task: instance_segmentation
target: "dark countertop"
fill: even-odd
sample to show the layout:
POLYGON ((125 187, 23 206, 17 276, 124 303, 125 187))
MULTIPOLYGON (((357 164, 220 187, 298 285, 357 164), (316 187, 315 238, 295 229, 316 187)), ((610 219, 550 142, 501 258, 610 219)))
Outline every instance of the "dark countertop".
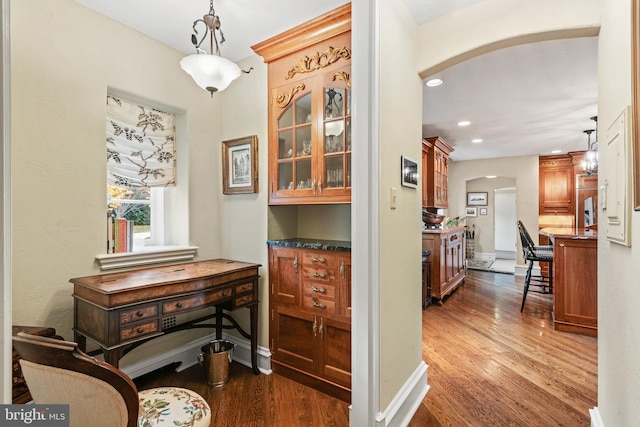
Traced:
POLYGON ((588 229, 578 229, 571 227, 547 227, 539 230, 539 234, 545 235, 551 238, 563 238, 586 239, 597 239, 597 231, 588 229))
POLYGON ((449 227, 445 226, 441 229, 435 229, 423 228, 422 233, 425 234, 445 234, 461 230, 464 230, 464 225, 458 225, 460 226, 449 227))
POLYGON ((339 251, 351 251, 351 242, 349 241, 315 239, 301 238, 295 238, 291 239, 267 240, 267 245, 292 247, 296 248, 313 249, 339 251))

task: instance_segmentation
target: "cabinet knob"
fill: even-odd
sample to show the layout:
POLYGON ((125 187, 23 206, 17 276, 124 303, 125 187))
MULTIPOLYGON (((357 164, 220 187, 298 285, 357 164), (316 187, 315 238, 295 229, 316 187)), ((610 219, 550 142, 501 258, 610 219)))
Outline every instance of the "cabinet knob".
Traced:
POLYGON ((144 314, 142 310, 140 310, 136 312, 136 316, 138 317, 142 317, 144 314))
POLYGON ((222 296, 225 297, 227 296, 227 292, 225 289, 222 293, 222 296))
POLYGON ((183 304, 179 302, 174 305, 178 308, 182 308, 183 306, 183 304))
POLYGON ((144 333, 144 329, 141 327, 140 327, 137 329, 137 333, 140 334, 144 333))

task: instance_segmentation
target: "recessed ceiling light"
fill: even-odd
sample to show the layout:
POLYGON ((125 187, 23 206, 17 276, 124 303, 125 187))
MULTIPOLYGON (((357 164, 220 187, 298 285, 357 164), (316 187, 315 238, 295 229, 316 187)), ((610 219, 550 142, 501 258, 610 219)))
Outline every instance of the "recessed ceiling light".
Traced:
POLYGON ((553 154, 557 154, 562 153, 562 150, 554 150, 550 152, 553 154))
POLYGON ((474 139, 470 142, 475 143, 479 143, 483 142, 483 140, 479 138, 475 138, 477 139, 474 139))
POLYGON ((464 120, 466 121, 459 121, 457 125, 461 127, 468 126, 472 122, 464 120))
POLYGON ((439 78, 433 78, 428 80, 427 80, 425 84, 429 87, 435 87, 440 85, 443 84, 443 79, 439 78))
POLYGON ((489 175, 487 176, 486 177, 486 178, 491 179, 497 178, 497 176, 495 175, 489 175))

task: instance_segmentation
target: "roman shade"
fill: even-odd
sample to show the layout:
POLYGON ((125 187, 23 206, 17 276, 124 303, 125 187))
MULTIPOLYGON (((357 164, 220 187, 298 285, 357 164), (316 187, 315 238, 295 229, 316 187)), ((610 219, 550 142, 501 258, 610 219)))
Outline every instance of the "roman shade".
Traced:
POLYGON ((106 128, 107 184, 125 187, 163 187, 175 185, 175 115, 112 95, 108 95, 106 102, 106 128))

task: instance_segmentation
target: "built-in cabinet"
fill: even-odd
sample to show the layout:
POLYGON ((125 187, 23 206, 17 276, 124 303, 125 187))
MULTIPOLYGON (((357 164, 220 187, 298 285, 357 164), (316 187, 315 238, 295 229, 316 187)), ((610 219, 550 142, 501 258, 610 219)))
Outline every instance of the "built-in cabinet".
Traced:
POLYGON ((270 344, 272 369, 276 373, 289 377, 346 401, 350 401, 351 373, 351 252, 309 249, 269 244, 270 315, 270 344))
POLYGON ((422 139, 422 169, 423 173, 422 182, 423 191, 422 198, 422 207, 448 208, 448 170, 449 156, 454 149, 443 139, 437 136, 422 139))
POLYGON ((252 47, 256 53, 262 56, 268 65, 269 110, 268 191, 269 204, 306 204, 349 203, 351 198, 351 33, 350 29, 351 9, 348 4, 325 15, 252 47))
POLYGON ((575 215, 574 199, 575 195, 574 167, 571 156, 567 155, 558 155, 556 156, 542 156, 539 160, 539 215, 546 215, 552 214, 575 215))
POLYGON ((554 249, 554 304, 553 311, 554 329, 588 335, 597 336, 597 238, 585 238, 585 236, 557 236, 553 239, 554 249))
POLYGON ((431 252, 430 260, 431 262, 431 297, 442 304, 444 297, 450 294, 459 285, 464 281, 465 275, 465 265, 464 258, 465 254, 464 233, 464 227, 454 227, 441 230, 431 230, 423 231, 422 244, 422 250, 431 252))

